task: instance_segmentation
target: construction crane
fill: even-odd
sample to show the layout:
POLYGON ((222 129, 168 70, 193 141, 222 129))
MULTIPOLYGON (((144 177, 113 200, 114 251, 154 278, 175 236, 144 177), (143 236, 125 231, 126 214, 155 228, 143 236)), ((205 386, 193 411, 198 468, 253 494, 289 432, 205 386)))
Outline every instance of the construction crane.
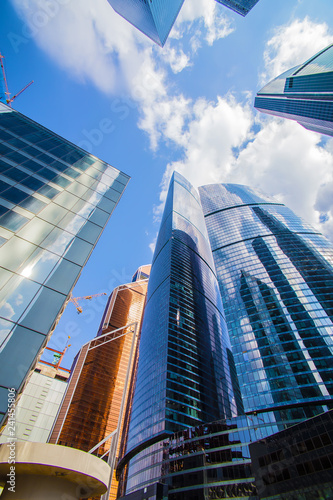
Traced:
POLYGON ((105 295, 108 295, 105 293, 97 293, 99 294, 88 295, 90 296, 78 297, 71 297, 68 302, 72 302, 76 307, 77 311, 78 314, 82 313, 83 309, 80 306, 78 301, 83 300, 90 300, 94 297, 105 295))
POLYGON ((22 89, 16 94, 12 97, 10 97, 10 93, 8 89, 8 87, 5 70, 3 61, 4 57, 0 52, 0 64, 1 68, 0 79, 1 83, 0 88, 0 102, 7 104, 11 107, 12 102, 25 90, 34 82, 32 81, 29 83, 22 89))

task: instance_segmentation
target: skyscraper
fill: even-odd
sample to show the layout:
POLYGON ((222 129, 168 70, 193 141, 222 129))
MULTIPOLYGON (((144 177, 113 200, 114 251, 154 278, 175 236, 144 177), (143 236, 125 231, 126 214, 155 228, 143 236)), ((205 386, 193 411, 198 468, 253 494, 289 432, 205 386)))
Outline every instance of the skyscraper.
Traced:
POLYGON ((331 301, 333 282, 333 245, 280 203, 247 187, 229 184, 210 185, 199 188, 200 200, 195 189, 179 174, 174 174, 170 186, 154 256, 142 333, 136 385, 134 394, 127 450, 121 458, 118 468, 126 488, 126 500, 142 499, 147 488, 154 488, 155 499, 184 500, 203 500, 207 498, 258 498, 249 449, 249 444, 332 408, 332 345, 333 335, 331 301))
POLYGON ((159 45, 163 46, 183 4, 184 0, 108 0, 114 10, 146 35, 159 45))
POLYGON ((242 15, 242 16, 246 16, 248 13, 255 5, 259 0, 215 0, 219 3, 229 8, 242 15))
MULTIPOLYGON (((163 47, 171 30, 181 8, 183 4, 184 0, 107 0, 115 11, 159 45, 163 47)), ((238 13, 245 16, 259 0, 215 0, 220 4, 224 5, 238 13)))
POLYGON ((332 300, 333 278, 333 247, 330 242, 280 203, 247 187, 231 184, 202 186, 199 190, 212 250, 227 322, 245 412, 266 412, 270 409, 280 413, 281 422, 299 420, 316 414, 332 404, 333 387, 332 370, 333 304, 332 300))
POLYGON ((171 182, 154 255, 148 290, 147 302, 142 328, 137 378, 133 402, 127 450, 124 460, 132 459, 129 469, 127 492, 133 491, 148 482, 146 472, 140 470, 142 462, 155 464, 148 473, 152 483, 161 476, 163 440, 177 431, 219 419, 237 415, 236 384, 233 368, 232 356, 208 238, 198 195, 190 184, 176 172, 171 182))
POLYGON ((0 357, 0 392, 1 400, 0 415, 1 421, 6 414, 8 388, 21 389, 26 377, 54 327, 70 293, 127 184, 129 177, 113 167, 86 152, 2 103, 0 103, 0 191, 0 256, 1 260, 0 329, 1 352, 0 357))
POLYGON ((333 136, 333 43, 303 63, 283 73, 269 83, 259 91, 255 99, 254 105, 259 111, 278 116, 295 120, 307 129, 331 136, 333 136))
MULTIPOLYGON (((76 357, 72 369, 72 376, 48 442, 73 447, 87 452, 100 443, 93 453, 100 457, 107 456, 111 445, 113 453, 118 456, 122 437, 125 443, 127 435, 125 413, 127 403, 131 398, 131 383, 133 370, 137 364, 137 344, 146 297, 150 266, 142 266, 135 274, 133 282, 116 287, 109 298, 98 334, 95 338, 84 345, 76 357)), ((107 497, 111 500, 116 498, 118 484, 114 473, 107 497)), ((110 457, 109 464, 114 457, 110 457)))

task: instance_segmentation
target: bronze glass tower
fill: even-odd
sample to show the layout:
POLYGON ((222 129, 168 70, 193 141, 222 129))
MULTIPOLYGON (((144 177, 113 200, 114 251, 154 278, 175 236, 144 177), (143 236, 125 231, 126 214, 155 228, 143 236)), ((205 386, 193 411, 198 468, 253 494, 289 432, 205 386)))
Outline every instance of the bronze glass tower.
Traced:
MULTIPOLYGON (((72 447, 88 452, 99 443, 101 444, 92 452, 100 457, 108 454, 111 443, 113 451, 119 453, 120 443, 120 437, 123 432, 126 404, 130 397, 130 386, 132 371, 136 364, 136 350, 141 321, 145 303, 148 278, 117 287, 111 295, 107 305, 99 333, 95 338, 82 347, 75 360, 69 385, 50 437, 50 442, 72 447)), ((116 498, 117 488, 117 480, 113 477, 110 494, 111 499, 116 498)), ((149 266, 144 266, 135 276, 140 278, 149 274, 149 266)))

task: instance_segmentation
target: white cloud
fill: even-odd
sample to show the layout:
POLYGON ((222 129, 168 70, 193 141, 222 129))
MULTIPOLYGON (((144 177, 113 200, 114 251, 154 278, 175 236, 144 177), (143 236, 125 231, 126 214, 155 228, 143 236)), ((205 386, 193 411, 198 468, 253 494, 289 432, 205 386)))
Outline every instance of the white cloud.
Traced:
MULTIPOLYGON (((260 114, 256 118, 249 104, 242 104, 230 95, 209 103, 204 98, 188 104, 187 109, 189 118, 182 129, 183 151, 182 159, 168 164, 161 186, 160 205, 155 208, 155 217, 161 213, 170 177, 173 171, 177 170, 192 182, 195 186, 218 182, 231 182, 250 185, 276 197, 309 222, 317 227, 333 239, 333 204, 331 195, 333 191, 332 167, 333 163, 333 141, 323 141, 320 135, 305 129, 295 122, 268 117, 260 114), (255 131, 259 125, 259 132, 255 131)), ((325 24, 314 24, 306 18, 281 27, 267 43, 264 55, 266 79, 278 74, 291 66, 305 60, 333 40, 325 24)))
POLYGON ((289 24, 277 28, 273 36, 267 43, 264 55, 265 68, 260 78, 262 85, 289 69, 304 62, 319 51, 328 45, 333 42, 333 38, 326 23, 318 23, 312 22, 307 16, 304 20, 296 19, 289 24))

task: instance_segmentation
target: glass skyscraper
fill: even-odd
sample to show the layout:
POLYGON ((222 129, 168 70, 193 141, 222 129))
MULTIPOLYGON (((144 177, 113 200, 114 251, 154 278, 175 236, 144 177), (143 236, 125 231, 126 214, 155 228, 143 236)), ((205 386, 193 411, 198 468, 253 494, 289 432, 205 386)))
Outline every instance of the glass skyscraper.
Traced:
POLYGON ((183 4, 184 0, 107 0, 115 11, 159 45, 163 46, 183 4))
MULTIPOLYGON (((53 427, 49 442, 76 448, 87 452, 100 442, 100 444, 93 453, 100 457, 107 456, 111 447, 118 457, 121 442, 126 443, 127 432, 126 403, 131 404, 132 390, 132 375, 137 365, 137 345, 146 297, 150 266, 143 266, 135 273, 135 280, 131 283, 121 285, 114 289, 108 301, 99 331, 96 337, 82 346, 73 363, 72 376, 53 427)), ((108 500, 114 500, 117 496, 118 483, 113 469, 113 475, 107 496, 108 500)), ((113 457, 109 456, 110 466, 113 457)))
POLYGON ((229 184, 210 185, 199 188, 200 199, 194 188, 179 174, 175 174, 171 182, 155 251, 143 325, 136 385, 133 402, 127 451, 121 458, 118 468, 128 500, 143 499, 146 489, 153 488, 156 500, 200 500, 224 498, 243 498, 255 500, 259 497, 248 445, 332 408, 333 330, 332 326, 333 250, 332 244, 282 204, 250 188, 229 184))
POLYGON ((333 302, 332 298, 333 280, 333 247, 330 242, 283 205, 246 187, 232 184, 202 186, 199 190, 212 249, 241 391, 243 404, 245 412, 267 412, 270 408, 279 413, 282 420, 302 419, 316 414, 332 403, 333 388, 332 357, 333 335, 333 302))
POLYGON ((0 102, 0 271, 1 275, 0 316, 0 420, 6 415, 8 388, 20 390, 41 349, 45 346, 70 293, 129 180, 128 176, 0 102))
POLYGON ((215 0, 219 3, 226 6, 231 9, 240 14, 245 17, 248 13, 255 5, 259 0, 215 0))
MULTIPOLYGON (((115 11, 159 45, 163 47, 181 8, 183 4, 184 0, 107 0, 115 11)), ((215 0, 220 4, 224 5, 238 13, 245 16, 259 0, 215 0)))
POLYGON ((303 63, 285 72, 273 80, 260 90, 256 96, 254 105, 259 111, 278 116, 295 120, 307 129, 331 136, 333 135, 333 43, 303 63))

